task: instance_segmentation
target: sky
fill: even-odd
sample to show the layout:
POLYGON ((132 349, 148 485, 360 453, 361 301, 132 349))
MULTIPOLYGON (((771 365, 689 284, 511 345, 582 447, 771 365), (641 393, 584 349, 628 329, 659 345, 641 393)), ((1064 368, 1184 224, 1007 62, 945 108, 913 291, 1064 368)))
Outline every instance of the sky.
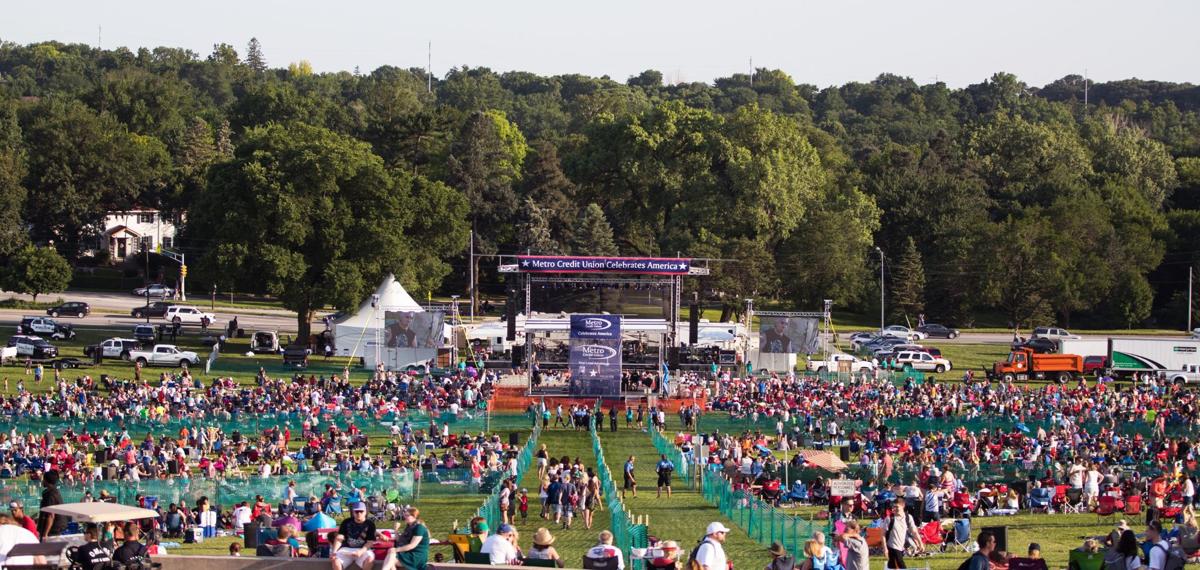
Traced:
POLYGON ((981 82, 1000 70, 1013 73, 1029 85, 1040 86, 1069 74, 1085 74, 1096 82, 1130 78, 1200 83, 1200 37, 1195 28, 1200 18, 1200 1, 1032 0, 845 0, 773 2, 736 1, 578 0, 469 0, 436 2, 292 0, 118 1, 7 2, 0 23, 0 40, 23 44, 48 40, 113 47, 186 47, 205 57, 216 43, 231 43, 243 56, 248 39, 257 37, 272 68, 307 59, 317 71, 369 71, 383 65, 426 67, 427 47, 432 41, 432 70, 437 77, 461 65, 549 74, 579 73, 622 81, 647 69, 658 69, 668 81, 704 81, 758 68, 781 69, 798 82, 826 86, 872 79, 884 72, 907 76, 922 84, 941 80, 954 88, 981 82))

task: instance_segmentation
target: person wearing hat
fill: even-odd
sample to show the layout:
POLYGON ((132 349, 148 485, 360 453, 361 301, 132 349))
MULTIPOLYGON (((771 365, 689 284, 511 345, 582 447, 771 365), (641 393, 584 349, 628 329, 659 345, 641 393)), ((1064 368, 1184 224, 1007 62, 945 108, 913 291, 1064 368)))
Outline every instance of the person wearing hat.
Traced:
POLYGON ((696 561, 705 570, 728 570, 728 562, 722 546, 730 529, 720 522, 713 522, 708 525, 705 536, 693 551, 691 559, 696 561))
POLYGON ((362 570, 370 570, 374 562, 374 554, 368 544, 376 539, 376 527, 374 521, 366 519, 366 506, 360 502, 351 504, 351 517, 342 522, 331 547, 331 563, 333 570, 341 570, 353 564, 357 564, 362 570))
POLYGON ((499 528, 497 534, 488 537, 484 542, 480 552, 489 555, 490 565, 509 565, 519 560, 520 553, 516 543, 517 539, 516 529, 511 524, 502 524, 499 528))
POLYGON ((779 542, 773 542, 768 550, 772 558, 771 562, 765 567, 765 570, 793 570, 795 566, 795 562, 794 558, 787 554, 786 550, 779 542))
POLYGON ((1042 559, 1041 548, 1039 543, 1034 542, 1029 544, 1028 549, 1028 558, 1035 560, 1042 559))
POLYGON ((622 553, 620 549, 613 545, 613 535, 609 530, 604 530, 599 533, 597 544, 586 551, 584 557, 590 559, 601 560, 615 558, 617 562, 617 566, 618 570, 624 570, 625 565, 622 553))
POLYGON ((36 535, 37 533, 37 526, 36 522, 24 512, 23 504, 19 501, 12 501, 9 506, 11 516, 18 525, 36 535))
POLYGON ((552 536, 547 528, 538 528, 532 539, 533 545, 527 556, 528 559, 545 560, 551 560, 555 562, 556 566, 560 568, 564 567, 564 563, 556 549, 552 546, 556 539, 552 536))

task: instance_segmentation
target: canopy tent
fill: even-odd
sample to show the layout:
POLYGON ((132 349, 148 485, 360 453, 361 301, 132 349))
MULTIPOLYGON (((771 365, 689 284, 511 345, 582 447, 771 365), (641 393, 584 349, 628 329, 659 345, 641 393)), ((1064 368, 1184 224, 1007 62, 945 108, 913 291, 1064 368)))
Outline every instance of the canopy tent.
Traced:
POLYGON ((848 465, 832 452, 820 450, 805 450, 799 452, 804 458, 807 464, 810 466, 836 473, 847 469, 848 465))
POLYGON ((422 363, 436 357, 437 350, 433 348, 386 348, 382 346, 386 312, 425 312, 424 308, 415 301, 393 275, 389 274, 383 280, 373 295, 364 300, 353 314, 347 315, 333 324, 335 354, 344 357, 363 357, 366 366, 373 369, 377 363, 376 356, 386 366, 396 369, 412 364, 422 363), (377 351, 376 343, 381 343, 377 351))

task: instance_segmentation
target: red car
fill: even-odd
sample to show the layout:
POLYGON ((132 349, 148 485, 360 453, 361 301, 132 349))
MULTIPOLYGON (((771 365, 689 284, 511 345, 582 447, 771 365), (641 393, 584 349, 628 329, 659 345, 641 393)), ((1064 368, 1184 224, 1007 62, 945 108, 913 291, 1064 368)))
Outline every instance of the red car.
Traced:
POLYGON ((1082 371, 1084 375, 1097 374, 1095 375, 1103 374, 1109 367, 1108 357, 1104 356, 1086 356, 1083 361, 1082 371))

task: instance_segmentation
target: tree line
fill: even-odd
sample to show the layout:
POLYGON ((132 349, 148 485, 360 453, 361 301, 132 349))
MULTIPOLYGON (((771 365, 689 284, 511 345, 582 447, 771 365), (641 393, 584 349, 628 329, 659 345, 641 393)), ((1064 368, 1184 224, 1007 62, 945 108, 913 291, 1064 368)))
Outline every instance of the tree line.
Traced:
MULTIPOLYGON (((919 315, 957 325, 1183 326, 1187 269, 1200 259, 1200 87, 1134 80, 1089 85, 1089 104, 1083 104, 1083 79, 1074 75, 1037 88, 1003 72, 961 90, 885 74, 870 82, 818 88, 767 68, 701 83, 666 84, 653 69, 623 81, 574 74, 550 76, 463 66, 433 78, 423 70, 391 67, 317 74, 306 61, 272 67, 265 47, 252 39, 244 54, 223 43, 206 55, 175 48, 102 50, 81 44, 0 44, 0 252, 13 274, 28 273, 29 259, 46 265, 44 248, 76 264, 87 263, 105 212, 138 205, 157 208, 185 222, 179 244, 195 260, 191 283, 275 294, 304 318, 320 306, 353 307, 385 272, 393 272, 418 296, 466 289, 468 235, 473 231, 476 251, 684 256, 733 259, 694 284, 708 300, 772 299, 782 305, 811 311, 827 298, 850 310, 877 312, 880 247, 894 319, 919 315)), ((503 277, 486 263, 478 267, 484 289, 504 291, 503 277)))

